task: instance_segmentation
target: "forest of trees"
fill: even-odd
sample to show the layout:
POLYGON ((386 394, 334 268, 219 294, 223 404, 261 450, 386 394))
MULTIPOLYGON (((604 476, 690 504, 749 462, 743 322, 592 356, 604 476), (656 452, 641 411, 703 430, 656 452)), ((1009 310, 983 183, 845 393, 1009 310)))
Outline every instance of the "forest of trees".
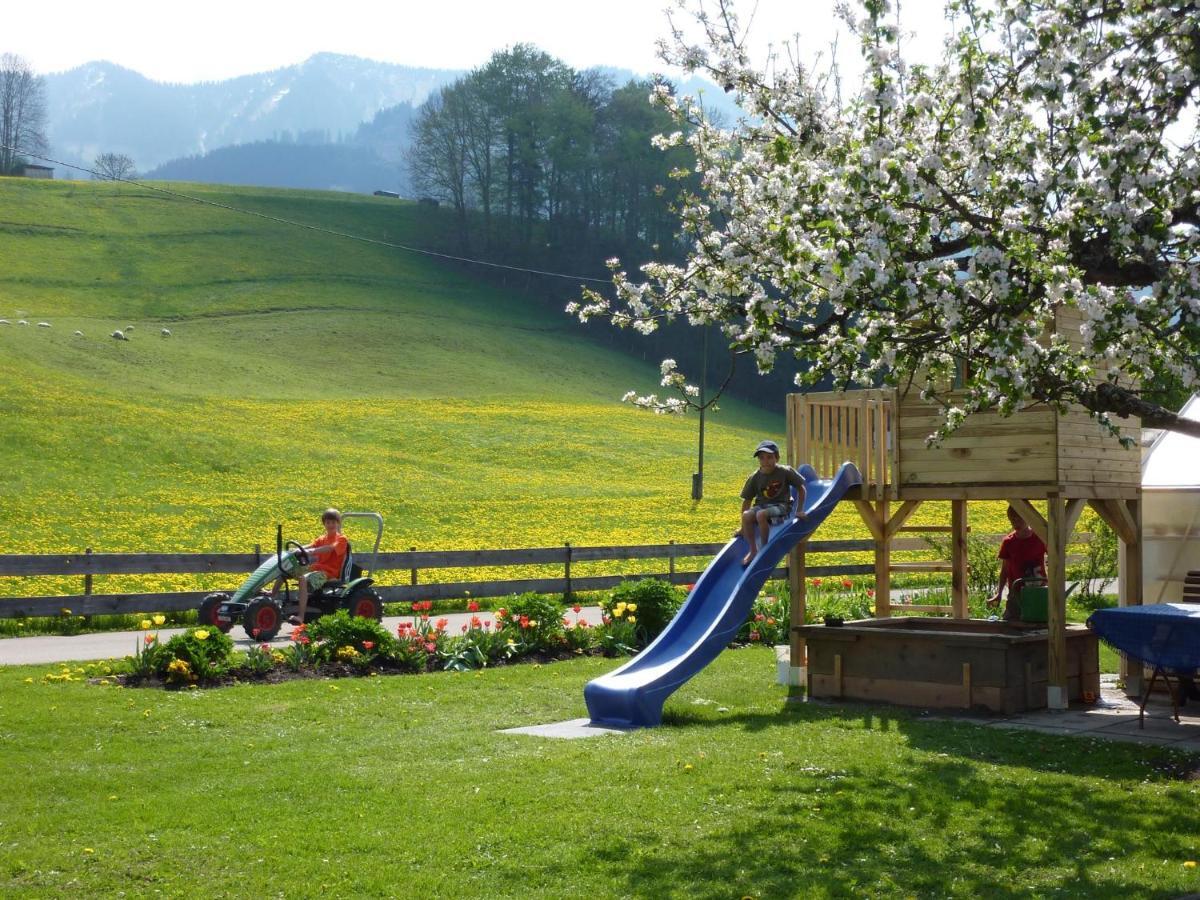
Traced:
MULTIPOLYGON (((533 46, 520 45, 495 53, 487 63, 434 94, 419 110, 412 128, 408 168, 415 193, 440 200, 455 216, 458 252, 493 261, 606 278, 605 260, 617 256, 635 268, 638 260, 685 258, 674 201, 681 189, 697 190, 692 152, 685 144, 661 151, 651 144, 652 136, 678 129, 670 115, 650 102, 652 82, 633 80, 619 87, 608 74, 594 70, 578 72, 533 46)), ((609 342, 648 359, 670 354, 696 371, 703 351, 696 333, 680 325, 659 330, 649 340, 609 327, 609 342)), ((757 375, 752 361, 740 366, 730 389, 769 408, 779 409, 781 395, 791 389, 795 366, 784 365, 765 379, 757 375)), ((577 289, 562 281, 518 279, 517 284, 558 307, 578 297, 577 289)), ((721 382, 730 369, 725 340, 713 334, 709 385, 721 382)))
POLYGON ((649 103, 650 82, 636 80, 617 88, 609 76, 594 70, 579 73, 533 46, 519 45, 494 54, 488 62, 433 95, 420 110, 412 131, 409 164, 415 190, 449 204, 456 212, 461 250, 503 251, 507 259, 545 259, 546 244, 557 261, 575 260, 592 270, 601 269, 605 251, 656 246, 670 253, 677 218, 670 214, 667 193, 670 169, 689 164, 690 154, 686 147, 664 154, 650 145, 652 135, 673 128, 669 116, 649 103))

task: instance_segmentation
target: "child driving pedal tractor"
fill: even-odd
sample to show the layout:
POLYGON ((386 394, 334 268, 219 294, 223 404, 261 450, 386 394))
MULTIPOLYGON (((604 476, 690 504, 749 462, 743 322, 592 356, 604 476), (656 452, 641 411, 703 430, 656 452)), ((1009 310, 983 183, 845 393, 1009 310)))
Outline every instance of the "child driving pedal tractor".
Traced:
MULTIPOLYGON (((298 586, 298 613, 289 619, 289 623, 295 626, 304 625, 309 592, 317 590, 328 581, 339 578, 348 552, 348 541, 341 532, 342 514, 335 508, 329 508, 322 513, 321 520, 326 532, 302 549, 309 559, 306 567, 296 574, 298 586)), ((283 584, 283 579, 278 579, 271 592, 272 597, 276 597, 283 584)))

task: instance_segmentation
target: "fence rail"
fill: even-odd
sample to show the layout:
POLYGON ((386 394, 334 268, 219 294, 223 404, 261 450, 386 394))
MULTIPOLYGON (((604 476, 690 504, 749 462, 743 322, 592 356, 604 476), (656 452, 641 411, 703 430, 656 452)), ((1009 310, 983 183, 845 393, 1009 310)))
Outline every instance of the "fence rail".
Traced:
MULTIPOLYGON (((679 561, 713 557, 724 547, 721 543, 603 546, 564 546, 547 548, 380 552, 375 572, 393 574, 393 584, 376 584, 385 602, 411 602, 415 600, 500 597, 522 592, 559 593, 605 590, 627 579, 657 577, 679 585, 694 582, 702 572, 692 565, 681 569, 679 561), (560 566, 562 576, 421 583, 421 570, 500 568, 531 565, 560 566), (572 575, 572 564, 665 559, 668 570, 656 572, 622 572, 598 575, 572 575)), ((247 574, 263 559, 260 552, 236 554, 136 553, 96 553, 89 551, 77 554, 32 554, 0 555, 0 577, 75 576, 83 578, 83 594, 0 598, 0 618, 54 616, 65 614, 82 615, 179 611, 196 607, 208 591, 93 594, 92 577, 102 575, 195 574, 247 574)), ((871 540, 808 541, 804 546, 809 559, 820 554, 873 552, 871 540)), ((809 578, 874 574, 870 564, 806 565, 805 572, 809 578)), ((894 551, 931 550, 929 542, 921 538, 895 538, 891 545, 894 551)), ((945 563, 896 563, 894 571, 945 572, 945 563)), ((787 578, 786 564, 776 569, 772 577, 787 578)), ((1091 535, 1076 535, 1076 540, 1086 542, 1091 535)), ((999 536, 986 536, 986 541, 999 542, 999 536)))
MULTIPOLYGON (((566 593, 608 589, 629 578, 659 577, 677 584, 693 583, 701 573, 693 564, 682 568, 678 562, 715 556, 724 545, 719 543, 658 544, 654 545, 592 546, 448 551, 407 551, 379 553, 375 571, 395 576, 388 581, 404 580, 407 584, 376 585, 385 602, 410 602, 415 600, 496 597, 525 592, 566 593), (427 570, 498 568, 548 564, 563 567, 562 576, 421 583, 419 572, 427 570), (667 571, 572 576, 572 564, 665 559, 667 571)), ((0 618, 56 616, 67 610, 74 615, 178 611, 195 607, 208 591, 92 594, 91 579, 101 575, 191 574, 246 574, 259 564, 263 554, 107 553, 86 552, 75 554, 32 554, 0 555, 0 576, 75 576, 84 578, 83 594, 0 598, 0 618)), ((806 547, 810 554, 872 551, 873 543, 863 540, 811 541, 806 547)), ((874 570, 868 565, 808 566, 810 577, 867 574, 874 570)), ((914 546, 900 549, 929 549, 923 541, 907 540, 914 546)), ((786 578, 786 567, 779 567, 773 577, 786 578)))

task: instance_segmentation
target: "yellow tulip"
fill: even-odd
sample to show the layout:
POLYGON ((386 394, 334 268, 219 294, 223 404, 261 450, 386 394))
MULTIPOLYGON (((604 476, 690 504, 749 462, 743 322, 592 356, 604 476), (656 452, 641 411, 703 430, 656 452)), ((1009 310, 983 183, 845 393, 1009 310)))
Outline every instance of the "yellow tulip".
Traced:
POLYGON ((140 623, 140 628, 143 630, 147 630, 152 627, 152 622, 148 619, 143 619, 140 623))
POLYGON ((158 614, 153 617, 153 623, 157 626, 161 626, 165 623, 166 619, 164 615, 158 614))

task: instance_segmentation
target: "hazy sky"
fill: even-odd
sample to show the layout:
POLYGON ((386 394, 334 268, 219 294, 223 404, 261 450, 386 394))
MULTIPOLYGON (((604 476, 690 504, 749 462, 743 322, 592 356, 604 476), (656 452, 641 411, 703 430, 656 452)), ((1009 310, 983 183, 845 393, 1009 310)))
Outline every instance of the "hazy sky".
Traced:
MULTIPOLYGON (((642 74, 663 69, 655 56, 654 39, 666 35, 665 0, 433 0, 381 3, 377 0, 344 0, 316 3, 305 0, 214 0, 185 4, 161 0, 112 0, 104 4, 66 0, 49 6, 31 3, 7 3, 0 29, 0 51, 21 54, 41 73, 61 71, 94 59, 115 62, 157 80, 183 82, 221 79, 296 63, 321 50, 344 53, 392 63, 439 68, 471 68, 484 62, 491 52, 517 42, 533 43, 577 69, 600 64, 631 69, 642 74)), ((778 44, 800 31, 803 47, 810 53, 826 46, 836 31, 831 0, 743 0, 737 5, 744 19, 757 6, 752 35, 754 45, 778 44)), ((930 53, 943 31, 940 0, 908 0, 903 5, 904 27, 913 32, 913 49, 930 53)))

